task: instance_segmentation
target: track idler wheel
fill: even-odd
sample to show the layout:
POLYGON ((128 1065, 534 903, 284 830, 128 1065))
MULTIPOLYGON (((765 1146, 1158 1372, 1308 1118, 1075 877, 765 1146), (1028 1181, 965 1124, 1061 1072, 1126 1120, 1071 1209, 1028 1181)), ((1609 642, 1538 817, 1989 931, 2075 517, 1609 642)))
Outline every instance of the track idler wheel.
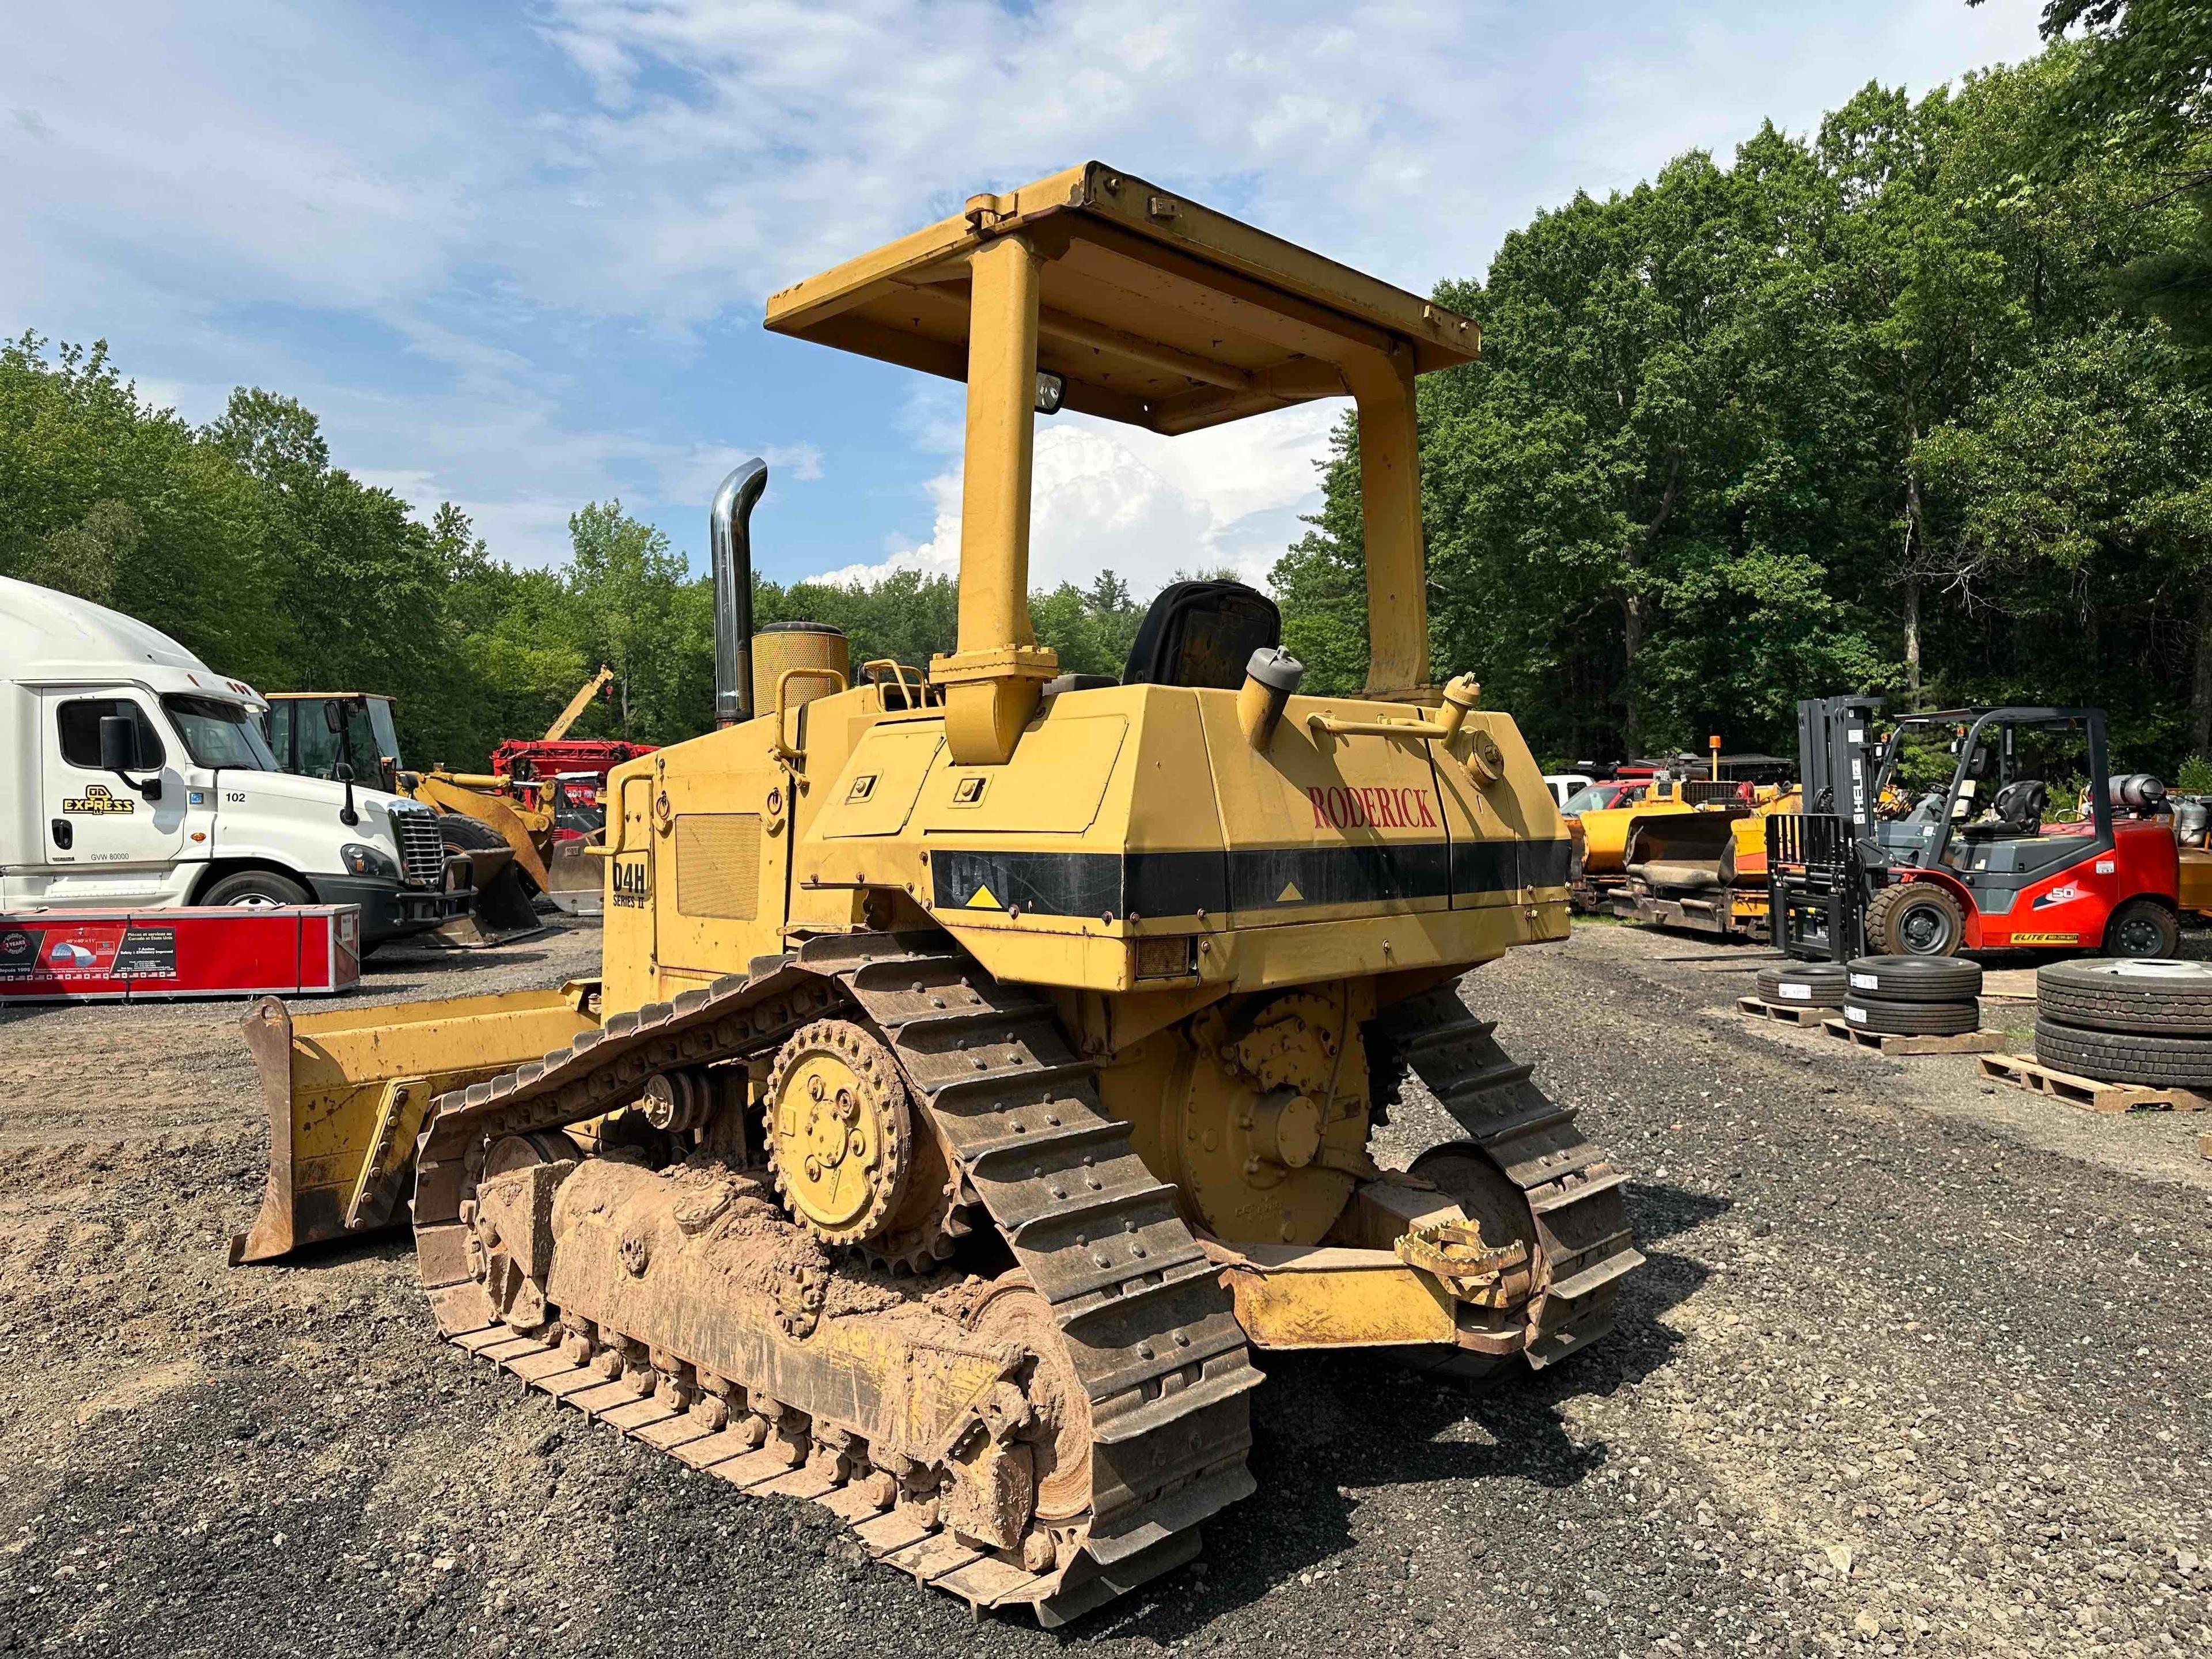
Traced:
POLYGON ((705 1127, 714 1112, 714 1090, 703 1068, 682 1067, 655 1074, 647 1081, 638 1104, 647 1120, 655 1129, 683 1134, 705 1127))
POLYGON ((1015 1270, 995 1280, 967 1322, 977 1336, 1019 1347, 1027 1357, 1024 1389, 1030 1415, 1017 1437, 1029 1449, 1033 1469, 1032 1528, 1022 1544, 1025 1564, 1034 1571, 1043 1571, 1054 1559, 1047 1547, 1056 1541, 1069 1554, 1080 1536, 1074 1529, 1091 1507, 1093 1496, 1091 1416, 1089 1398, 1069 1357, 1066 1340, 1047 1301, 1015 1270))
POLYGON ((963 1226, 955 1213, 957 1188, 934 1132, 914 1107, 890 1050, 866 1027, 851 1020, 824 1019, 804 1027, 775 1055, 765 1091, 767 1154, 777 1188, 793 1219, 825 1244, 860 1247, 884 1264, 925 1271, 948 1256, 963 1226))

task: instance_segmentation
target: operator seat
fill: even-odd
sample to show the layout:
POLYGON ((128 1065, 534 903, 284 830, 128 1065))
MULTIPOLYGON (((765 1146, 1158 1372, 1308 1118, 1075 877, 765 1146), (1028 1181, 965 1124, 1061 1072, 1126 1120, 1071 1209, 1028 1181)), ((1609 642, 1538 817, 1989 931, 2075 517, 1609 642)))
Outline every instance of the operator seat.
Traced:
POLYGON ((2007 785, 1992 799, 1990 818, 1960 827, 1960 835, 1977 839, 2003 839, 2030 838, 2039 835, 2048 801, 2047 786, 2040 780, 2021 779, 2007 785))
POLYGON ((1192 580, 1170 584, 1154 599, 1139 629, 1121 678, 1126 684, 1144 683, 1235 690, 1242 686, 1249 659, 1255 651, 1280 645, 1280 613, 1270 598, 1242 583, 1231 580, 1192 580))
POLYGON ((1252 653, 1280 644, 1280 614, 1271 599, 1248 586, 1231 580, 1206 580, 1173 583, 1156 596, 1141 623, 1120 680, 1113 676, 1069 672, 1045 683, 1041 694, 1048 699, 1069 692, 1144 683, 1236 690, 1241 688, 1252 653))

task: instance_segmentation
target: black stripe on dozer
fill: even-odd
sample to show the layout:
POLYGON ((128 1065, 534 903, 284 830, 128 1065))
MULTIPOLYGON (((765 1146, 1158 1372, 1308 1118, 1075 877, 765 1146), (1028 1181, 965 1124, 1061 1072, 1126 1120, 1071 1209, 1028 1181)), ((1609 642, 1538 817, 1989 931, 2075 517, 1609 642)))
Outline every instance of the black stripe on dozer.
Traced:
POLYGON ((1561 887, 1568 879, 1568 841, 1437 842, 1170 853, 1058 853, 939 849, 933 854, 933 902, 938 908, 1019 908, 1026 914, 1071 916, 1171 916, 1316 906, 1510 895, 1528 887, 1561 887))

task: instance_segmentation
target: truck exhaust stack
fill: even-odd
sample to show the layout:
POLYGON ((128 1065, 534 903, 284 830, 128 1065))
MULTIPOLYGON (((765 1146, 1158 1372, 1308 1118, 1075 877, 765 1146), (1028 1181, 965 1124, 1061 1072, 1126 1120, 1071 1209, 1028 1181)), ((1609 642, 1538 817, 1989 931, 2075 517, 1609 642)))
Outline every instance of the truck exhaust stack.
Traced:
POLYGON ((725 477, 710 507, 710 544, 714 603, 715 679, 715 716, 718 726, 726 727, 750 718, 751 574, 749 520, 767 484, 768 467, 757 456, 745 461, 725 477))

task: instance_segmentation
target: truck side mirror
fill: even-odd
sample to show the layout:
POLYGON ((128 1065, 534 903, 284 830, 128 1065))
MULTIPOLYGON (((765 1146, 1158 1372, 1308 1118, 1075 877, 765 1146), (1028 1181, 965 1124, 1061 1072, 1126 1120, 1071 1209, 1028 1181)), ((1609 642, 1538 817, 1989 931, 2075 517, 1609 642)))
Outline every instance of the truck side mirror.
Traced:
POLYGON ((99 745, 101 769, 119 773, 137 769, 140 764, 136 720, 128 716, 112 714, 101 716, 99 720, 99 745))
POLYGON ((99 718, 99 744, 101 769, 113 773, 149 802, 161 799, 161 787, 159 775, 142 781, 131 778, 128 773, 146 764, 140 752, 137 720, 132 716, 109 714, 99 718))

